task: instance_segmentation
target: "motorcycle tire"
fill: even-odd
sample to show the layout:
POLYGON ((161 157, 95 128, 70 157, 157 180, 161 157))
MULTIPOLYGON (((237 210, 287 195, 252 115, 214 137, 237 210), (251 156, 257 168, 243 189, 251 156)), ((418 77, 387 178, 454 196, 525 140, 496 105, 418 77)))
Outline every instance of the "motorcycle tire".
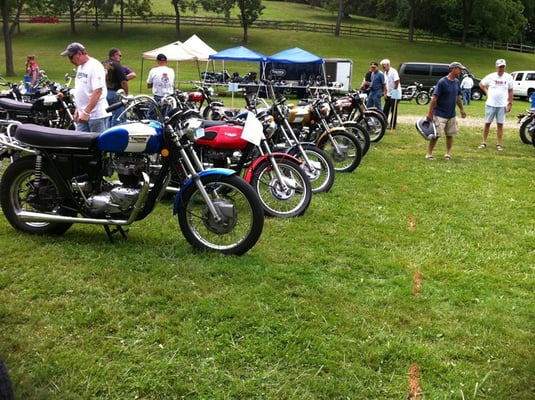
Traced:
POLYGON ((32 222, 24 221, 17 215, 21 210, 42 213, 53 213, 57 215, 73 216, 73 212, 63 207, 60 200, 64 197, 60 190, 61 184, 55 180, 47 163, 43 162, 39 188, 35 187, 35 156, 26 156, 18 159, 8 166, 3 175, 0 184, 0 199, 1 207, 7 220, 14 228, 27 233, 42 235, 50 234, 55 235, 63 234, 71 227, 73 223, 41 222, 32 222))
POLYGON ((419 105, 427 105, 430 101, 430 97, 429 93, 425 92, 420 92, 416 97, 416 103, 419 105))
POLYGON ((342 124, 342 127, 349 132, 353 134, 359 139, 362 149, 362 153, 363 157, 367 154, 371 144, 370 136, 368 132, 364 127, 359 124, 355 122, 347 121, 342 124))
POLYGON ((304 171, 300 168, 300 164, 290 159, 278 159, 276 162, 282 176, 284 182, 280 181, 274 171, 271 163, 267 160, 261 163, 254 169, 252 178, 250 183, 257 193, 264 209, 265 215, 273 217, 294 217, 303 215, 308 208, 310 204, 312 196, 312 190, 310 180, 304 171))
POLYGON ((369 111, 376 114, 376 115, 384 121, 385 125, 387 124, 387 117, 383 110, 376 107, 370 107, 366 110, 369 111))
POLYGON ((0 399, 5 400, 14 400, 14 393, 8 371, 3 360, 0 357, 0 399))
POLYGON ((200 182, 210 197, 213 204, 223 217, 221 221, 215 221, 200 191, 195 182, 188 186, 181 195, 178 211, 178 223, 185 238, 194 248, 204 251, 215 251, 223 254, 242 255, 253 247, 261 236, 264 224, 264 212, 260 200, 251 185, 237 175, 219 175, 212 174, 201 176, 200 182))
POLYGON ((328 192, 333 187, 335 176, 335 168, 332 160, 326 152, 315 145, 311 144, 302 144, 301 146, 312 166, 308 165, 306 161, 300 152, 299 146, 294 146, 289 150, 289 154, 291 154, 303 161, 300 167, 304 170, 310 181, 312 189, 312 193, 328 192))
POLYGON ((375 110, 368 110, 363 114, 358 117, 357 122, 367 130, 370 137, 370 141, 373 143, 379 142, 384 136, 386 129, 387 124, 383 114, 375 110))
POLYGON ((334 165, 335 171, 340 172, 352 172, 358 167, 362 159, 362 148, 358 138, 345 130, 337 130, 339 129, 331 131, 328 135, 323 136, 318 144, 320 148, 330 155, 334 165), (336 147, 335 145, 332 141, 336 142, 336 147))
POLYGON ((519 134, 521 141, 525 144, 534 144, 535 147, 535 143, 533 143, 533 137, 535 133, 535 117, 530 117, 532 118, 526 118, 522 123, 519 129, 519 134))

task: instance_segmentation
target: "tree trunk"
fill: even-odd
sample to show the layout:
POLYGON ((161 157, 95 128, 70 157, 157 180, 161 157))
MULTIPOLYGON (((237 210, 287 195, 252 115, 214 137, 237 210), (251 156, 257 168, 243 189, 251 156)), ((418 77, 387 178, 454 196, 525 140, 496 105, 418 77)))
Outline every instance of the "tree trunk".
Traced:
POLYGON ((341 25, 343 15, 343 11, 344 7, 343 6, 343 1, 345 0, 338 0, 338 11, 334 35, 338 37, 339 35, 340 37, 341 25))

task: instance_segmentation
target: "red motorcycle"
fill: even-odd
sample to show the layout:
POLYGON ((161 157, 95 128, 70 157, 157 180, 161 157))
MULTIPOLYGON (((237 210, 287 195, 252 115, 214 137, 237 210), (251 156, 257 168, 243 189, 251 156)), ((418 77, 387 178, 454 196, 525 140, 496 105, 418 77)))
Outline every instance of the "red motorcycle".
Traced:
POLYGON ((258 119, 250 112, 245 112, 231 122, 209 121, 199 121, 203 124, 195 131, 194 146, 204 168, 228 168, 242 173, 244 180, 251 184, 259 196, 266 215, 281 217, 292 217, 302 215, 310 205, 312 193, 311 182, 302 167, 299 159, 287 153, 279 152, 272 152, 266 140, 266 135, 270 135, 273 131, 270 120, 266 118, 262 124, 259 120, 263 117, 258 114, 258 119))

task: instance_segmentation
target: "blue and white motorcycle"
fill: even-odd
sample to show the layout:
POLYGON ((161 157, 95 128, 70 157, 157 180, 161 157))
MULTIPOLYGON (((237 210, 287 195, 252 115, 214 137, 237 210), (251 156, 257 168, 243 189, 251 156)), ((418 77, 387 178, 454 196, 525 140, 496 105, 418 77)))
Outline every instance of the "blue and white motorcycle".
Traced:
POLYGON ((188 115, 192 110, 178 108, 168 113, 164 121, 148 120, 131 122, 113 127, 101 133, 87 133, 23 123, 14 128, 9 140, 0 143, 4 149, 0 154, 18 154, 4 171, 0 184, 0 203, 5 216, 14 228, 32 234, 64 234, 74 223, 101 224, 111 241, 116 233, 126 237, 125 227, 148 216, 163 196, 172 175, 174 180, 179 179, 179 185, 173 208, 183 235, 194 248, 228 254, 241 255, 251 249, 261 236, 264 223, 264 212, 258 197, 253 188, 232 170, 220 168, 204 170, 192 146, 189 130, 199 128, 190 126, 188 115))

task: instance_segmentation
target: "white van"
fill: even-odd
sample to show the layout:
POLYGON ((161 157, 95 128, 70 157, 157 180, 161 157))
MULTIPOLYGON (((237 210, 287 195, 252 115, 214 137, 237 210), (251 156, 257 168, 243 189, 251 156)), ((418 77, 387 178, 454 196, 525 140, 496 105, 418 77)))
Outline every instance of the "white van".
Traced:
POLYGON ((514 96, 525 98, 529 100, 535 91, 535 71, 516 71, 511 73, 514 81, 513 86, 513 92, 514 96))

